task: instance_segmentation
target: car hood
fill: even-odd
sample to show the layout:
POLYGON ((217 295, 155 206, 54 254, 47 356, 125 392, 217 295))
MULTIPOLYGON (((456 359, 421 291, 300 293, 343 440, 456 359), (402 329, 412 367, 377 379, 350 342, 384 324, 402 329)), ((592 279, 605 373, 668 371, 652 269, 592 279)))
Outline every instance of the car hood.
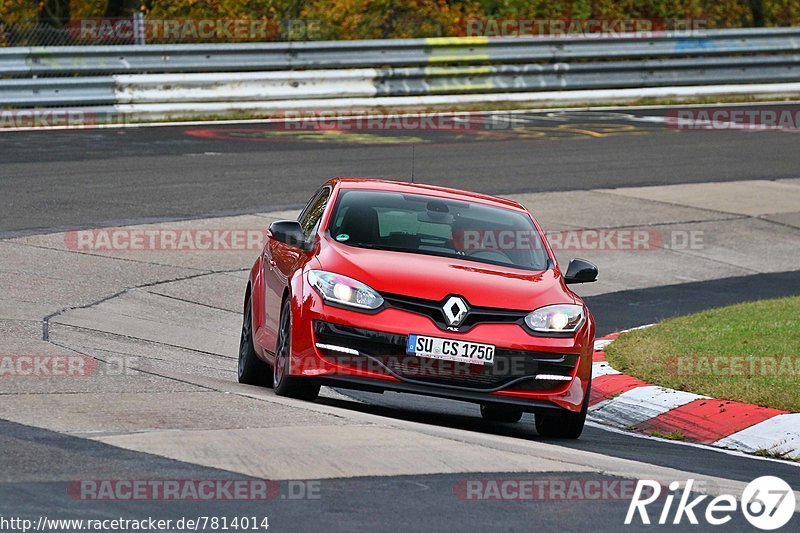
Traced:
POLYGON ((324 243, 318 258, 322 269, 354 278, 383 293, 397 294, 437 301, 451 294, 463 296, 471 306, 488 307, 529 311, 545 305, 576 302, 554 269, 543 271, 529 271, 507 268, 479 262, 411 253, 366 249, 331 243, 324 243))

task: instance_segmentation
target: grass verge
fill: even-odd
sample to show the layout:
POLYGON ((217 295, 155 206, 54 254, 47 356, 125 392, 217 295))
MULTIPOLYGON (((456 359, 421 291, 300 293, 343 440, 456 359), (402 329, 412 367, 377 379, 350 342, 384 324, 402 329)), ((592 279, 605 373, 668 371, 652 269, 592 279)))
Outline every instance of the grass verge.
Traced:
POLYGON ((608 362, 618 370, 653 384, 723 399, 739 401, 796 412, 800 412, 800 297, 789 297, 734 305, 667 320, 652 327, 627 333, 606 348, 608 362))

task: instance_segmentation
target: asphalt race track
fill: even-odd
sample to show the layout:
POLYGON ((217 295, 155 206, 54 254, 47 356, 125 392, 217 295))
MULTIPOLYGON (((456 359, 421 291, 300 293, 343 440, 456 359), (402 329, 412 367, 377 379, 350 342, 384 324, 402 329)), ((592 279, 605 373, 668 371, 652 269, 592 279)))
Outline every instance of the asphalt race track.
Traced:
MULTIPOLYGON (((192 227, 266 227, 270 220, 290 216, 326 178, 342 174, 404 179, 410 175, 412 145, 417 181, 510 196, 532 207, 538 218, 550 228, 645 228, 662 236, 673 230, 702 232, 703 248, 578 254, 600 263, 601 281, 579 290, 599 321, 598 335, 716 306, 800 293, 800 152, 795 131, 680 131, 664 126, 665 108, 597 112, 533 112, 503 116, 515 126, 447 131, 418 130, 313 131, 259 123, 0 133, 0 317, 1 353, 68 352, 97 355, 105 365, 112 354, 148 359, 141 375, 99 381, 38 383, 0 379, 0 516, 82 518, 268 515, 274 531, 464 531, 488 524, 495 530, 621 530, 629 499, 554 501, 464 501, 456 488, 467 479, 580 479, 584 482, 691 475, 723 488, 771 474, 800 489, 799 464, 645 437, 590 424, 579 441, 545 441, 537 436, 529 414, 518 424, 483 423, 474 405, 406 395, 327 390, 313 406, 275 397, 272 391, 235 384, 235 362, 242 289, 255 252, 209 254, 84 252, 65 249, 64 230, 154 223, 183 224, 192 227), (279 479, 280 496, 269 502, 242 501, 222 502, 85 501, 65 496, 65 486, 77 479, 259 479, 279 479), (292 481, 319 479, 320 499, 284 498, 292 481), (447 456, 449 446, 466 455, 447 456), (312 438, 332 434, 331 443, 312 438), (476 462, 463 469, 464 456, 476 462)), ((725 528, 752 530, 739 514, 725 528)), ((576 254, 564 250, 560 262, 576 254)), ((685 523, 678 530, 698 530, 685 523)))
MULTIPOLYGON (((800 161, 796 131, 678 131, 657 121, 666 111, 650 110, 584 113, 554 111, 511 116, 516 129, 422 130, 311 131, 307 129, 284 129, 276 125, 173 126, 104 130, 0 133, 2 172, 0 194, 6 205, 0 216, 0 232, 45 231, 49 228, 108 225, 138 221, 204 217, 213 214, 264 212, 305 203, 309 192, 331 176, 347 175, 407 179, 411 171, 411 144, 415 145, 415 175, 433 184, 499 194, 758 179, 796 178, 800 161)), ((784 104, 780 109, 796 109, 784 104)))
MULTIPOLYGON (((537 529, 585 531, 604 523, 617 523, 627 510, 627 501, 543 502, 460 501, 453 497, 453 487, 464 475, 439 475, 351 478, 324 480, 319 487, 324 499, 285 501, 268 505, 270 525, 276 530, 295 531, 447 531, 470 530, 477 524, 491 523, 493 528, 503 531, 518 531, 521 524, 535 523, 537 529), (565 515, 570 516, 570 524, 564 524, 565 515)), ((263 502, 225 502, 219 503, 171 502, 155 512, 152 502, 135 501, 110 505, 79 501, 56 507, 52 502, 63 500, 63 486, 57 483, 5 483, 0 489, 3 513, 34 517, 47 510, 51 516, 111 519, 122 516, 173 518, 214 515, 241 516, 263 515, 265 511, 263 502)), ((133 452, 101 444, 87 447, 84 440, 6 423, 0 425, 4 447, 40 447, 44 442, 52 450, 64 453, 73 451, 69 468, 62 464, 53 465, 52 476, 85 476, 87 471, 134 471, 139 478, 202 479, 230 478, 230 473, 133 452)), ((502 473, 485 473, 475 479, 501 479, 509 475, 502 473)), ((516 474, 514 480, 542 479, 542 475, 516 474)), ((743 519, 735 520, 727 526, 745 530, 747 525, 743 519)), ((607 476, 596 475, 586 477, 586 482, 613 479, 607 476)), ((679 531, 694 531, 698 527, 687 524, 674 528, 679 531)), ((547 479, 569 479, 559 474, 545 475, 547 479)))

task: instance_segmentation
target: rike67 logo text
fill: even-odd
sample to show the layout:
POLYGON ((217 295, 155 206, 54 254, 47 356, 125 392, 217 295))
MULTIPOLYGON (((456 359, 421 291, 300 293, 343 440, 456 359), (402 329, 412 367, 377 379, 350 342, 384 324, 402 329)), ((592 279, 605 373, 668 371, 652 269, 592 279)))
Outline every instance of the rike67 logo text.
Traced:
POLYGON ((761 530, 774 530, 785 526, 792 519, 796 505, 796 499, 791 487, 782 479, 772 476, 763 476, 752 481, 745 487, 739 500, 734 496, 725 494, 714 497, 704 494, 693 493, 694 480, 690 479, 682 486, 677 480, 669 484, 667 493, 663 494, 663 488, 657 481, 639 479, 625 518, 625 524, 639 523, 647 525, 654 523, 678 525, 687 522, 697 526, 702 520, 705 524, 717 526, 730 522, 737 513, 741 512, 750 524, 761 530))

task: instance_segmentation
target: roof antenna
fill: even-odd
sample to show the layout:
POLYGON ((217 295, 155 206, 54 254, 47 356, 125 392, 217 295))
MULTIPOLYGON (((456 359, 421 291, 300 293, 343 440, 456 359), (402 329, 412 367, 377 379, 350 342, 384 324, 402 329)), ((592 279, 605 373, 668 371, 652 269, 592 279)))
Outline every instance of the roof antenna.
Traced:
POLYGON ((411 169, 411 183, 414 183, 414 179, 415 161, 415 145, 412 144, 411 148, 412 148, 411 169))

